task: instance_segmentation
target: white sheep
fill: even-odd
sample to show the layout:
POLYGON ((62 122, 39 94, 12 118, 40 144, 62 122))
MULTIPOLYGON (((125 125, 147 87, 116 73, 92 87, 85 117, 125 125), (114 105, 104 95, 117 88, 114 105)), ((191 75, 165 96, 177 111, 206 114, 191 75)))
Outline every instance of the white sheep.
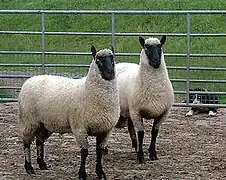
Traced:
POLYGON ((151 160, 157 160, 156 150, 155 146, 159 128, 162 123, 167 117, 174 100, 173 88, 169 78, 168 73, 164 59, 164 55, 162 51, 162 47, 166 40, 166 36, 163 36, 160 41, 156 38, 150 38, 145 40, 141 37, 139 37, 139 41, 142 47, 140 55, 140 60, 139 64, 129 63, 122 63, 116 64, 116 74, 118 82, 118 86, 120 95, 120 118, 118 124, 121 124, 120 121, 128 120, 128 127, 132 141, 132 146, 136 149, 137 143, 135 131, 133 130, 135 126, 138 136, 138 143, 139 143, 137 155, 138 160, 139 164, 144 162, 143 149, 143 143, 144 131, 143 118, 148 119, 154 119, 152 130, 152 136, 151 143, 149 149, 150 156, 149 156, 151 160))
POLYGON ((81 165, 78 174, 80 179, 86 179, 85 161, 88 155, 88 136, 96 136, 97 157, 96 172, 100 180, 101 179, 106 179, 106 176, 102 168, 102 151, 107 140, 110 132, 117 123, 120 114, 119 99, 119 95, 115 75, 115 66, 113 50, 108 49, 104 49, 97 52, 94 46, 92 46, 91 51, 92 51, 93 59, 86 77, 81 79, 70 79, 65 77, 45 75, 36 76, 29 79, 25 82, 19 94, 19 121, 23 139, 25 158, 25 168, 28 174, 33 174, 34 172, 31 162, 30 151, 30 145, 36 136, 37 159, 40 169, 47 169, 44 159, 44 141, 53 133, 73 133, 81 149, 81 165))

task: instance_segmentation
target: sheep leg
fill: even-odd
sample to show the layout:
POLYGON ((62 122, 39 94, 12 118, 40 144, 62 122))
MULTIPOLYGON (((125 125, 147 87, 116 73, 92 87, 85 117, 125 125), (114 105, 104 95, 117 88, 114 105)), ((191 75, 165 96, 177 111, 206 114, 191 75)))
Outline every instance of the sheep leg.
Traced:
POLYGON ((85 168, 85 165, 88 154, 88 149, 83 149, 82 147, 81 152, 81 163, 80 168, 78 173, 79 177, 79 180, 86 180, 87 178, 86 179, 87 176, 85 168))
POLYGON ((151 143, 149 149, 149 154, 150 152, 149 156, 150 160, 157 160, 156 147, 156 140, 158 133, 159 129, 156 129, 157 120, 155 118, 154 121, 152 129, 152 134, 151 143))
POLYGON ((144 156, 143 149, 143 145, 144 131, 138 131, 138 145, 139 143, 138 148, 137 156, 138 162, 139 164, 143 164, 144 162, 144 156))
POLYGON ((38 164, 40 169, 43 170, 47 170, 47 168, 46 164, 44 160, 44 143, 47 138, 50 137, 51 133, 45 128, 43 123, 42 123, 39 130, 38 134, 36 136, 36 141, 37 157, 37 162, 38 164))
POLYGON ((144 130, 143 120, 139 114, 134 113, 130 113, 131 118, 133 123, 136 128, 137 133, 138 137, 138 144, 137 159, 139 164, 140 164, 144 163, 144 159, 143 146, 144 130))
POLYGON ((154 119, 152 130, 152 134, 151 141, 149 148, 149 157, 151 161, 159 159, 157 158, 156 147, 156 139, 158 135, 159 129, 159 128, 162 123, 166 118, 168 113, 165 114, 154 119))
MULTIPOLYGON (((87 180, 87 175, 85 167, 87 156, 88 158, 88 136, 85 132, 85 130, 80 130, 79 132, 76 128, 71 130, 74 132, 72 133, 76 133, 75 134, 77 141, 81 148, 81 162, 78 174, 79 176, 79 180, 87 180), (75 131, 77 130, 77 132, 75 131)), ((73 126, 71 127, 73 128, 73 126)))
MULTIPOLYGON (((35 136, 35 134, 38 128, 38 125, 36 124, 30 123, 25 124, 27 125, 23 124, 22 126, 26 128, 23 129, 23 143, 25 159, 25 163, 24 165, 25 169, 28 174, 35 174, 34 170, 31 164, 31 155, 30 146, 35 136)), ((27 120, 25 120, 21 119, 21 122, 27 122, 27 120)), ((19 117, 22 118, 22 116, 19 117)))
POLYGON ((135 148, 136 153, 137 151, 137 139, 136 134, 133 123, 131 119, 132 118, 128 118, 128 129, 130 136, 130 137, 132 141, 132 148, 135 148))
POLYGON ((25 169, 28 174, 35 174, 34 170, 31 164, 31 154, 30 149, 31 141, 27 142, 23 141, 24 150, 25 158, 25 166, 24 164, 25 169))
POLYGON ((104 134, 100 136, 97 136, 96 141, 96 150, 97 160, 96 169, 96 173, 98 177, 98 179, 102 180, 106 180, 107 179, 102 167, 102 157, 104 150, 104 146, 106 142, 107 135, 105 134, 104 134))

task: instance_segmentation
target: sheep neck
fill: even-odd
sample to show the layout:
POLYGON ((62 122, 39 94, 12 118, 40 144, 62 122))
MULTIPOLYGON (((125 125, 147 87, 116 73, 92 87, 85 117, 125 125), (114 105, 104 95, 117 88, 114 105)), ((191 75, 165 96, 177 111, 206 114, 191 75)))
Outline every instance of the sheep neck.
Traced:
MULTIPOLYGON (((138 76, 139 80, 140 81, 142 86, 146 86, 145 85, 149 86, 150 82, 153 84, 163 82, 167 79, 168 79, 168 73, 166 67, 166 65, 164 59, 164 55, 162 54, 161 60, 162 59, 160 67, 157 69, 155 69, 152 67, 147 63, 145 63, 145 61, 147 62, 147 59, 140 59, 140 67, 138 72, 138 76)), ((142 58, 146 58, 146 56, 144 55, 140 57, 142 58)))
POLYGON ((106 95, 115 94, 116 90, 116 80, 107 81, 102 78, 99 70, 95 62, 93 61, 90 66, 89 72, 88 72, 85 85, 86 91, 84 92, 88 93, 85 95, 89 96, 91 93, 92 98, 99 99, 99 102, 101 99, 104 100, 106 99, 106 95))

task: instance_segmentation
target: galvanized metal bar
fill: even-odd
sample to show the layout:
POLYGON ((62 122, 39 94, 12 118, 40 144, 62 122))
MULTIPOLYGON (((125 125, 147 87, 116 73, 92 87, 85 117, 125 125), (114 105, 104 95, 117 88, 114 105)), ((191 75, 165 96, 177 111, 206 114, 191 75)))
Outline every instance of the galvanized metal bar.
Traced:
POLYGON ((188 105, 189 102, 189 95, 190 81, 189 83, 190 79, 190 41, 191 25, 191 17, 190 13, 187 13, 187 17, 186 15, 187 21, 187 36, 186 51, 186 90, 187 92, 186 97, 186 101, 188 105))
MULTIPOLYGON (((220 54, 190 54, 190 57, 226 57, 226 54, 218 53, 220 54)), ((187 54, 177 53, 165 53, 164 56, 179 57, 187 57, 187 54)), ((115 55, 120 56, 138 56, 141 54, 139 53, 118 53, 115 55)))
MULTIPOLYGON (((88 52, 57 52, 51 51, 53 52, 47 51, 45 51, 45 55, 90 55, 90 53, 88 52)), ((0 50, 0 54, 35 54, 40 55, 43 53, 40 51, 8 51, 2 50, 1 52, 0 50)), ((190 54, 190 57, 226 57, 226 54, 190 54)), ((175 53, 167 53, 163 55, 165 56, 176 57, 187 57, 187 54, 175 53)), ((121 52, 115 54, 118 56, 138 56, 141 54, 139 53, 119 53, 121 52)))
POLYGON ((18 102, 18 99, 14 98, 0 98, 0 102, 4 103, 9 102, 18 102))
POLYGON ((0 74, 0 78, 28 78, 32 77, 32 75, 20 74, 20 75, 6 74, 0 74))
POLYGON ((114 49, 116 53, 115 40, 115 15, 113 12, 111 15, 111 44, 114 48, 114 49))
POLYGON ((45 55, 45 13, 42 13, 41 16, 41 30, 42 34, 41 39, 42 53, 42 73, 45 74, 45 62, 46 64, 45 55))
MULTIPOLYGON (((226 83, 226 80, 216 80, 202 79, 203 80, 197 79, 190 79, 190 82, 199 83, 226 83)), ((174 78, 170 79, 172 82, 187 82, 187 79, 175 79, 174 78)))
MULTIPOLYGON (((87 64, 60 64, 62 63, 52 64, 53 63, 47 64, 46 62, 45 67, 70 67, 74 68, 75 66, 75 68, 84 67, 89 67, 89 65, 87 64)), ((1 66, 4 67, 42 67, 42 64, 24 64, 8 63, 0 63, 0 68, 1 66)), ((226 71, 226 68, 212 67, 190 67, 190 71, 193 70, 200 70, 217 71, 226 71)), ((186 67, 174 66, 167 66, 167 69, 171 69, 186 70, 186 67)))
POLYGON ((1 9, 0 12, 0 14, 40 14, 44 13, 47 14, 113 14, 111 13, 120 14, 189 14, 226 14, 226 10, 167 10, 161 11, 163 10, 5 10, 1 9))
POLYGON ((41 32, 35 31, 0 31, 0 34, 21 34, 34 35, 41 35, 41 32))
MULTIPOLYGON (((60 64, 45 64, 45 67, 66 67, 77 68, 84 67, 86 68, 90 66, 91 65, 81 64, 64 64, 58 63, 60 64)), ((42 67, 42 64, 19 64, 11 63, 13 64, 7 63, 1 64, 0 62, 0 68, 1 66, 4 67, 42 67)))
MULTIPOLYGON (((202 80, 195 79, 191 79, 190 82, 201 83, 226 83, 226 80, 208 80, 204 79, 202 80)), ((21 75, 20 73, 20 75, 4 74, 0 74, 0 78, 28 78, 32 77, 32 75, 28 75, 24 74, 26 75, 21 75)), ((187 82, 187 79, 170 79, 172 83, 173 82, 187 82)))
MULTIPOLYGON (((190 67, 190 71, 193 70, 201 70, 216 71, 226 71, 226 68, 212 67, 190 67)), ((167 69, 175 69, 182 70, 186 70, 186 67, 176 66, 167 66, 167 69)))
POLYGON ((0 89, 21 89, 21 87, 13 86, 0 86, 0 89))
MULTIPOLYGON (((226 95, 226 92, 223 92, 219 91, 221 92, 211 91, 189 91, 190 94, 197 94, 195 93, 202 94, 206 94, 221 95, 226 95)), ((188 92, 186 91, 174 91, 174 94, 185 94, 188 92)))
POLYGON ((187 103, 189 104, 185 103, 174 103, 173 106, 178 107, 213 107, 222 108, 226 108, 226 104, 197 104, 187 103))
MULTIPOLYGON (((186 33, 160 33, 162 32, 157 33, 153 33, 137 32, 132 33, 128 32, 120 32, 116 33, 115 31, 114 35, 117 36, 160 36, 164 35, 169 36, 176 36, 183 37, 187 35, 186 33)), ((82 35, 99 36, 111 36, 112 34, 112 32, 65 32, 61 31, 53 32, 47 32, 46 30, 45 35, 79 35, 84 36, 82 35)), ((17 34, 36 35, 41 35, 42 33, 43 32, 33 31, 0 31, 0 34, 17 34)), ((221 37, 226 36, 226 33, 214 33, 210 34, 190 34, 190 36, 194 36, 201 37, 205 36, 206 37, 221 37)))

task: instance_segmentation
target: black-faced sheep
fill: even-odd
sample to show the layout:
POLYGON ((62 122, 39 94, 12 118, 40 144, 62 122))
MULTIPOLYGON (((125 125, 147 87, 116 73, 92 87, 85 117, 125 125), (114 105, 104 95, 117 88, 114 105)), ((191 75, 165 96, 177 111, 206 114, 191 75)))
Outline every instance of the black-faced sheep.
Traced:
POLYGON ((167 117, 174 100, 173 88, 169 78, 168 73, 164 59, 164 55, 162 51, 162 47, 166 40, 166 36, 163 36, 160 40, 156 38, 143 39, 142 37, 139 37, 139 41, 142 48, 140 55, 140 60, 139 64, 129 63, 122 63, 116 64, 116 74, 118 82, 118 86, 120 95, 120 118, 118 124, 122 124, 120 121, 128 120, 128 127, 132 141, 132 146, 136 149, 137 144, 136 135, 134 130, 134 126, 138 136, 138 148, 137 157, 140 164, 144 162, 143 148, 144 128, 143 122, 143 118, 148 119, 154 119, 152 130, 152 136, 150 145, 149 150, 151 160, 157 160, 156 149, 156 139, 158 134, 159 128, 162 123, 167 117))
POLYGON ((36 76, 29 79, 25 82, 19 94, 19 122, 22 134, 25 156, 25 168, 28 174, 35 173, 31 164, 30 145, 36 136, 37 159, 40 169, 47 169, 44 159, 44 141, 53 133, 73 133, 81 149, 81 164, 78 174, 80 179, 85 180, 87 176, 85 168, 85 164, 88 154, 88 136, 96 136, 96 151, 97 157, 96 172, 99 179, 106 179, 106 176, 102 168, 102 152, 111 130, 116 125, 120 115, 119 96, 115 75, 115 64, 113 51, 109 49, 104 49, 97 52, 93 45, 91 48, 93 59, 88 72, 87 76, 81 79, 70 79, 65 77, 45 75, 36 76))

